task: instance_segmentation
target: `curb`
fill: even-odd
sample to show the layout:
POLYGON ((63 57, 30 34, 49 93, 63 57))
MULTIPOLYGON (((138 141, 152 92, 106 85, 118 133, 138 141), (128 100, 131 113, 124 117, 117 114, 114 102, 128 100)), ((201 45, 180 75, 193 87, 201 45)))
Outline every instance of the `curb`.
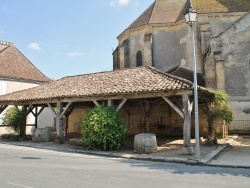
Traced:
POLYGON ((228 142, 227 144, 219 146, 217 149, 211 152, 203 159, 199 160, 198 164, 203 165, 208 164, 208 162, 209 162, 215 158, 224 151, 229 148, 230 148, 230 144, 228 142))

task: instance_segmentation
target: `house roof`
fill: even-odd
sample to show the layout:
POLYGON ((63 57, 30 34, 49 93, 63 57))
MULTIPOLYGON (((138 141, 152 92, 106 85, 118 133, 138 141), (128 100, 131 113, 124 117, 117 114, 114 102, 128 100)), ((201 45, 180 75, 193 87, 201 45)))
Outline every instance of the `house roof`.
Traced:
MULTIPOLYGON (((148 24, 152 24, 171 23, 179 21, 184 19, 184 14, 189 6, 189 0, 155 0, 155 2, 132 23, 127 29, 129 29, 148 24)), ((240 12, 248 12, 250 9, 250 1, 248 0, 196 0, 192 0, 192 4, 195 10, 200 14, 205 13, 219 13, 240 12)))
MULTIPOLYGON (((83 98, 106 96, 112 96, 119 95, 124 96, 132 94, 153 93, 157 93, 161 92, 166 94, 173 91, 174 95, 180 91, 192 91, 193 83, 184 79, 168 74, 162 72, 152 67, 148 66, 144 66, 130 69, 116 70, 112 71, 89 74, 65 77, 61 79, 33 88, 0 96, 0 103, 7 102, 33 101, 72 98, 82 98, 83 102, 85 99, 83 98)), ((199 86, 199 90, 206 93, 211 93, 210 91, 199 86)))
POLYGON ((25 82, 38 83, 44 83, 52 81, 41 72, 23 55, 12 43, 0 41, 0 68, 1 66, 0 73, 0 79, 12 80, 16 80, 25 82))

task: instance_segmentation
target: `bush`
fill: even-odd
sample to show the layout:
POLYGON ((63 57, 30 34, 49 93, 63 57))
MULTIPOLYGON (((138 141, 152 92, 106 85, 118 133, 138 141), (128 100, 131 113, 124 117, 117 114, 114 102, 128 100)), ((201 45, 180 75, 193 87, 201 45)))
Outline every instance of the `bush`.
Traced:
POLYGON ((118 150, 120 147, 126 134, 126 130, 123 121, 119 115, 113 108, 102 105, 94 108, 89 111, 83 118, 81 126, 82 134, 82 138, 85 143, 89 149, 104 150, 104 151, 111 150, 118 150))
POLYGON ((19 110, 18 107, 14 106, 14 107, 7 109, 5 115, 4 113, 3 122, 4 125, 8 125, 12 127, 13 128, 15 132, 19 134, 18 136, 23 138, 25 136, 26 120, 26 111, 24 110, 19 110))

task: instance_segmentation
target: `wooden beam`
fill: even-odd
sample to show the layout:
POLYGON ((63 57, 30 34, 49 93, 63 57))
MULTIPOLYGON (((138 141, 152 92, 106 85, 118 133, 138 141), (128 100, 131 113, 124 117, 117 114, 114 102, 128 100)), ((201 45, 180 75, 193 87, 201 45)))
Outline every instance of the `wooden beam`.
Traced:
POLYGON ((182 91, 158 92, 151 92, 141 93, 121 94, 106 95, 98 96, 93 96, 73 97, 69 97, 61 98, 36 100, 24 101, 1 101, 0 104, 11 105, 21 105, 19 106, 26 105, 34 104, 41 105, 50 103, 65 102, 88 102, 93 101, 94 103, 100 105, 97 103, 96 102, 100 100, 100 101, 112 99, 113 100, 123 100, 124 98, 131 99, 155 98, 160 97, 178 96, 176 95, 182 96, 183 94, 192 95, 192 90, 184 90, 186 91, 182 91))
POLYGON ((7 105, 1 105, 0 108, 0 114, 9 106, 7 105))
POLYGON ((113 103, 112 99, 108 99, 107 102, 107 103, 109 107, 113 107, 113 103))
POLYGON ((56 142, 59 143, 63 143, 63 135, 64 137, 63 130, 63 121, 61 117, 61 116, 63 112, 63 104, 61 102, 57 102, 57 106, 56 121, 56 127, 57 135, 56 142))
POLYGON ((93 102, 96 106, 100 106, 100 104, 95 100, 93 100, 93 102))
POLYGON ((184 120, 184 115, 182 111, 172 103, 169 99, 164 96, 162 98, 176 111, 184 120))
POLYGON ((124 104, 126 103, 127 99, 122 99, 124 100, 120 103, 116 109, 117 112, 121 109, 124 104))
POLYGON ((46 106, 42 106, 39 111, 38 110, 37 116, 39 116, 41 112, 42 112, 45 107, 46 106))
POLYGON ((66 117, 70 115, 74 108, 74 105, 72 105, 68 108, 70 108, 65 114, 66 117))
MULTIPOLYGON (((36 105, 35 110, 35 128, 39 127, 38 126, 38 107, 36 105)), ((33 112, 33 111, 32 110, 32 112, 33 112)))
POLYGON ((182 96, 183 100, 183 110, 184 116, 183 133, 183 146, 186 147, 191 147, 191 111, 189 97, 188 95, 184 95, 182 96))
MULTIPOLYGON (((33 111, 29 111, 34 115, 32 116, 36 117, 36 113, 33 112, 33 111)), ((29 114, 28 112, 27 115, 29 114)))
POLYGON ((70 107, 73 102, 69 102, 63 111, 60 115, 59 119, 61 119, 67 111, 69 107, 70 107))
POLYGON ((52 113, 55 118, 56 118, 56 113, 53 108, 50 104, 51 103, 47 103, 48 106, 52 113))

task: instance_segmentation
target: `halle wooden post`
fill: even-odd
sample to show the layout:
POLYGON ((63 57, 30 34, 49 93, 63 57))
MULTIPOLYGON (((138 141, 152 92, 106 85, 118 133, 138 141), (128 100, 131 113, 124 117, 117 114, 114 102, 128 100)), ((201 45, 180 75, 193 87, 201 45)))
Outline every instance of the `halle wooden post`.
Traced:
POLYGON ((191 147, 191 132, 190 134, 191 128, 191 111, 192 109, 190 104, 189 97, 188 95, 182 95, 183 105, 184 120, 183 131, 183 143, 184 147, 191 147))
POLYGON ((64 136, 63 131, 63 120, 61 116, 61 114, 63 110, 63 104, 61 102, 57 102, 57 106, 56 121, 56 126, 57 134, 57 138, 56 142, 61 143, 63 143, 63 136, 64 138, 63 134, 64 136))

